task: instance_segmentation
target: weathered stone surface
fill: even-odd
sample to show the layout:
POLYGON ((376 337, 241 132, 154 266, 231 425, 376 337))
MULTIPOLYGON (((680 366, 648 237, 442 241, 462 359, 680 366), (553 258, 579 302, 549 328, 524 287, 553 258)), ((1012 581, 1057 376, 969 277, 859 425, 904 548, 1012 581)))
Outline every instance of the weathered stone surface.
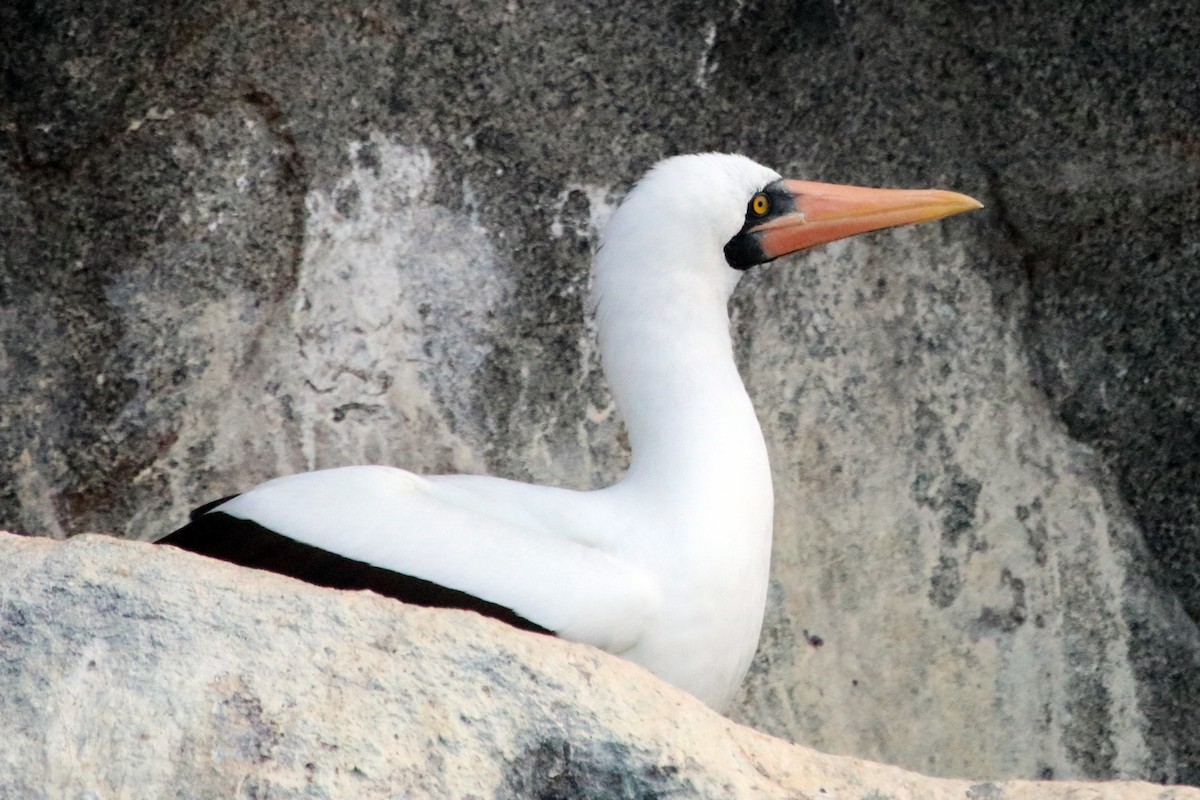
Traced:
POLYGON ((988 211, 935 226, 871 236, 750 274, 733 305, 741 365, 773 451, 779 508, 772 598, 763 645, 734 718, 791 740, 949 776, 1139 777, 1200 784, 1200 511, 1196 504, 1196 264, 1200 257, 1200 17, 1189 2, 899 5, 886 2, 517 4, 350 2, 102 4, 55 0, 0 6, 0 523, 59 537, 94 529, 151 539, 176 526, 189 506, 283 472, 371 460, 427 471, 472 470, 584 488, 615 479, 626 457, 583 318, 587 260, 597 229, 630 180, 663 154, 709 149, 742 151, 793 175, 861 183, 950 186, 980 196, 988 211))
POLYGON ((731 723, 637 667, 584 646, 517 632, 469 613, 417 609, 369 594, 335 592, 175 551, 89 535, 64 543, 0 533, 0 621, 0 795, 23 798, 351 797, 606 798, 888 798, 1196 800, 1200 790, 1138 783, 978 782, 926 778, 897 768, 817 753, 731 723))

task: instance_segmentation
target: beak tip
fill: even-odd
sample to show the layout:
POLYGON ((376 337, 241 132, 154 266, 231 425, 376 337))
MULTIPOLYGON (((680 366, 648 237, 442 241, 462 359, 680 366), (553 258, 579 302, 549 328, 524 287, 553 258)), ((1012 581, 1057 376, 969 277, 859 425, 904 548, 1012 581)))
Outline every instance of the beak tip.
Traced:
POLYGON ((946 192, 947 199, 953 208, 952 214, 954 214, 977 210, 984 208, 984 204, 972 197, 967 195, 955 192, 946 192))

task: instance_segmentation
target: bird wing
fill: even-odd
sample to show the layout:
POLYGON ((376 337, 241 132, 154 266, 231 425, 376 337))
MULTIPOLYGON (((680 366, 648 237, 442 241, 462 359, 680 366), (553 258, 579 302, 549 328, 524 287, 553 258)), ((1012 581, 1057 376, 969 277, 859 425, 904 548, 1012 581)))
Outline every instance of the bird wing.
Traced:
POLYGON ((393 467, 363 466, 307 472, 271 480, 211 509, 261 526, 299 542, 387 570, 423 579, 506 608, 531 622, 565 637, 620 654, 634 645, 657 605, 657 589, 647 572, 613 555, 593 533, 602 507, 588 500, 593 495, 476 476, 423 477, 393 467))

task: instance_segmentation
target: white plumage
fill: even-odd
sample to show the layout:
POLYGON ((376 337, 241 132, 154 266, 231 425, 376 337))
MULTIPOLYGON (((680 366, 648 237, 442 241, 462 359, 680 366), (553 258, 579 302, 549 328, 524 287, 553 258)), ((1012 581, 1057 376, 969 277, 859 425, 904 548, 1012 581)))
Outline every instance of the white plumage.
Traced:
MULTIPOLYGON (((422 476, 383 466, 346 467, 279 478, 260 485, 210 510, 262 526, 293 540, 397 573, 415 576, 496 604, 567 639, 584 642, 632 660, 718 709, 727 706, 749 666, 761 630, 768 580, 773 504, 770 470, 761 431, 733 360, 726 303, 747 266, 823 241, 875 228, 933 218, 979 206, 958 194, 857 190, 850 228, 822 229, 822 185, 791 182, 742 156, 710 154, 672 158, 657 165, 628 196, 607 225, 594 265, 593 300, 603 365, 630 437, 633 460, 626 476, 610 488, 579 492, 479 476, 422 476), (888 216, 867 220, 863 199, 885 204, 888 216), (759 197, 766 197, 769 214, 756 213, 759 197)), ((837 222, 849 215, 838 205, 837 222)))

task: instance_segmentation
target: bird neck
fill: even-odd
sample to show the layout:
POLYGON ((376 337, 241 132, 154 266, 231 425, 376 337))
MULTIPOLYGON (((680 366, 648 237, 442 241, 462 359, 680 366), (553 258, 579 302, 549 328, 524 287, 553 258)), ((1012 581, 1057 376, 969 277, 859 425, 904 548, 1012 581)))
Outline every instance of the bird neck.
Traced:
POLYGON ((621 298, 620 307, 606 306, 612 296, 601 297, 597 309, 597 325, 602 358, 616 402, 626 424, 632 451, 631 466, 624 483, 650 489, 657 497, 701 508, 705 498, 718 498, 722 504, 742 503, 769 511, 771 503, 770 471, 760 426, 733 359, 725 287, 713 287, 710 282, 684 280, 667 287, 644 281, 636 290, 614 293, 621 298))

